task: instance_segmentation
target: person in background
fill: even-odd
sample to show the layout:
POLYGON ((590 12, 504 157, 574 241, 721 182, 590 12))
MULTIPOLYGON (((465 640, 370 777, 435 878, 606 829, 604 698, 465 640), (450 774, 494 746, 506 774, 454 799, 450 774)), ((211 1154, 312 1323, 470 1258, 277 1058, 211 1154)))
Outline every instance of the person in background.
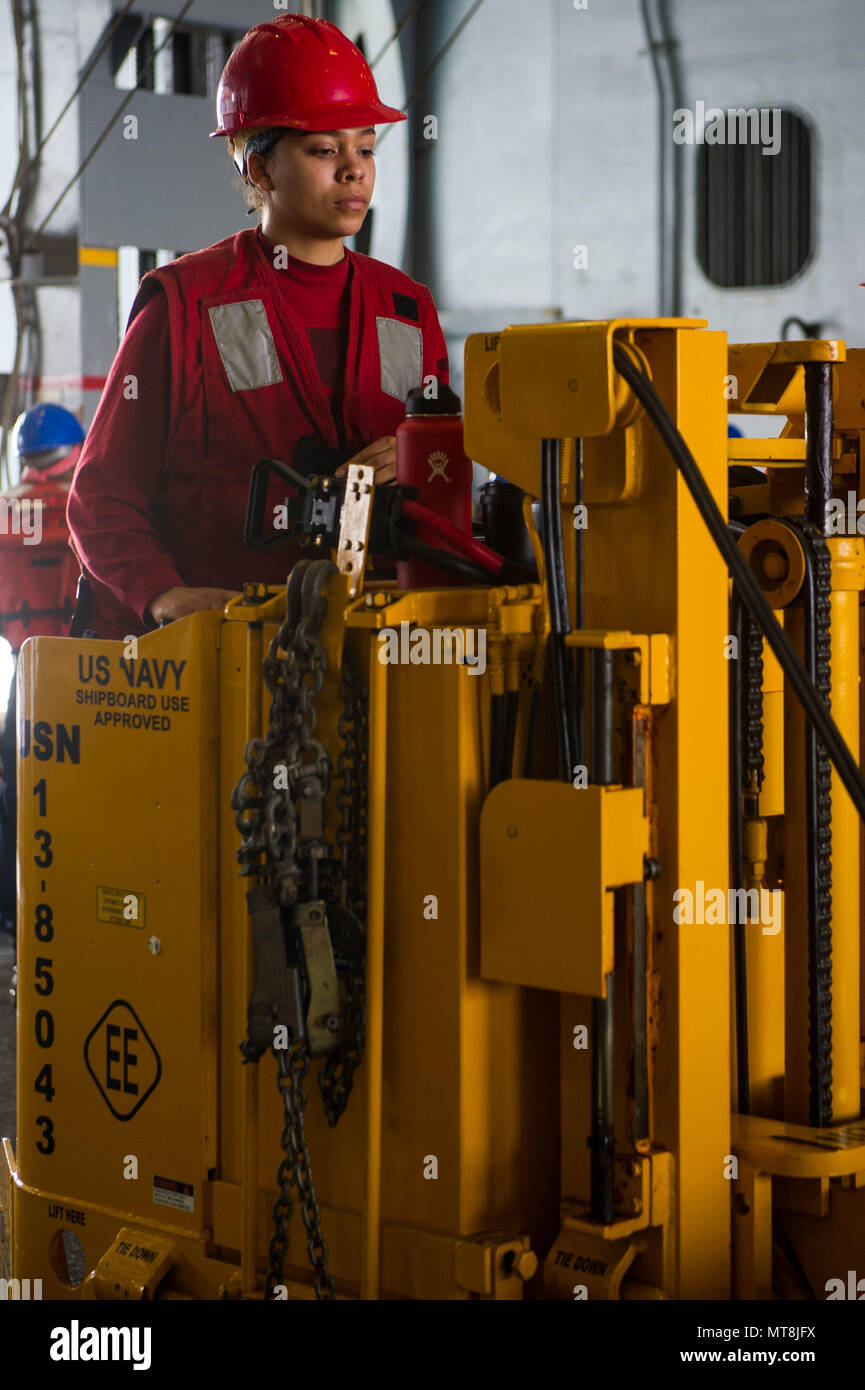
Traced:
POLYGON ((21 645, 29 636, 68 636, 80 568, 70 548, 65 516, 70 484, 85 436, 80 422, 70 411, 56 404, 42 403, 21 414, 11 435, 11 452, 17 464, 18 481, 0 496, 0 635, 8 641, 13 655, 12 681, 0 745, 3 776, 0 785, 0 928, 14 935, 16 915, 16 690, 17 658, 21 645))

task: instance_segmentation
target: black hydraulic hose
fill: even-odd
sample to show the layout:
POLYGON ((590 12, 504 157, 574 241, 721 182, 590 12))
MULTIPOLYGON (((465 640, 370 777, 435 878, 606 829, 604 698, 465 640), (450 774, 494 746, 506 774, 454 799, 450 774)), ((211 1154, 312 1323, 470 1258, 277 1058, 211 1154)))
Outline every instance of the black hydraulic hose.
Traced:
POLYGON ((832 364, 827 362, 810 362, 804 366, 806 398, 806 446, 805 517, 825 533, 827 507, 833 491, 832 433, 833 429, 832 364))
POLYGON ((615 1140, 613 1117, 614 1113, 614 1048, 613 1027, 614 1005, 614 976, 611 972, 605 975, 606 998, 592 997, 592 1076, 591 1080, 592 1112, 590 1187, 590 1207, 592 1219, 602 1224, 608 1224, 613 1221, 615 1204, 614 1188, 615 1140))
MULTIPOLYGON (((614 974, 605 974, 605 997, 592 997, 592 1034, 590 1199, 592 1219, 604 1224, 612 1222, 614 1213, 614 1173, 615 1151, 613 1078, 614 1074, 614 974)), ((614 655, 611 651, 592 649, 589 653, 589 676, 592 695, 591 756, 591 778, 594 785, 612 785, 614 780, 615 701, 614 674, 614 655)))
POLYGON ((540 709, 540 694, 539 690, 533 690, 531 697, 524 767, 524 777, 529 778, 533 777, 540 709))
MULTIPOLYGON (((729 662, 730 696, 730 756, 731 878, 734 889, 744 889, 743 765, 744 761, 743 737, 744 721, 743 660, 736 659, 729 662)), ((739 921, 738 912, 734 930, 735 1019, 737 1058, 737 1107, 739 1113, 750 1114, 749 1073, 749 1043, 747 1005, 747 966, 745 924, 739 921)), ((741 657, 745 650, 748 622, 745 608, 738 590, 734 589, 731 600, 732 616, 731 630, 737 643, 737 656, 741 657)))
POLYGON ((506 696, 503 747, 500 769, 501 780, 511 779, 513 773, 513 761, 516 737, 519 701, 519 690, 508 691, 506 696))
POLYGON ((560 440, 544 438, 541 442, 542 529, 551 630, 550 634, 562 780, 572 781, 576 749, 574 718, 575 697, 573 669, 565 643, 570 626, 561 519, 561 487, 560 440))
POLYGON ((427 561, 441 569, 468 580, 474 584, 489 587, 495 580, 494 576, 461 557, 428 545, 404 534, 400 539, 401 548, 405 553, 427 561))
MULTIPOLYGON (((575 764, 585 765, 585 728, 586 724, 585 703, 585 650, 578 647, 576 654, 576 731, 575 764)), ((576 534, 576 630, 582 630, 585 626, 585 530, 578 527, 576 534)), ((584 462, 583 439, 575 439, 576 457, 576 503, 582 505, 584 494, 584 462)))
MULTIPOLYGON (((550 635, 562 780, 571 783, 578 741, 575 718, 576 696, 573 663, 565 644, 570 625, 561 513, 561 442, 557 439, 542 439, 541 444, 541 486, 543 543, 551 630, 550 635)), ((613 1220, 614 1208, 613 1046, 613 973, 605 975, 606 998, 592 998, 592 1061, 590 1159, 591 1212, 594 1220, 606 1224, 613 1220)), ((609 765, 610 759, 605 750, 597 758, 602 771, 609 765)), ((603 729, 612 737, 605 720, 603 729)))
POLYGON ((490 757, 489 788, 490 792, 502 779, 503 712, 503 702, 504 698, 502 694, 492 694, 490 709, 491 714, 490 729, 490 757))
POLYGON ((612 651, 592 649, 590 653, 590 682, 592 702, 591 755, 591 779, 594 784, 609 785, 614 782, 613 761, 614 725, 614 655, 612 651))
POLYGON ((633 1064, 634 1115, 634 1139, 639 1140, 649 1138, 648 1028, 647 977, 647 914, 645 881, 633 885, 632 897, 633 949, 633 1027, 634 1041, 633 1064))
POLYGON ((865 821, 865 782, 842 736, 811 679, 776 619, 762 590, 737 546, 730 536, 721 513, 688 446, 668 414, 653 384, 619 345, 614 347, 614 364, 643 406, 683 476, 690 493, 746 604, 782 667, 808 718, 818 734, 861 818, 865 821))
POLYGON ((496 578, 498 582, 510 585, 537 584, 539 579, 537 568, 532 565, 525 565, 515 561, 507 560, 496 578))

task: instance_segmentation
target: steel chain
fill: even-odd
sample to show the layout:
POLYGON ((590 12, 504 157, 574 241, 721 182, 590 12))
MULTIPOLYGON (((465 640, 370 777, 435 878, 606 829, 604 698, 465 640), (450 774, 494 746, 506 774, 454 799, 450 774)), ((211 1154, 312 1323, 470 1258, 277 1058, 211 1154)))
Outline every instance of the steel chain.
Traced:
POLYGON ((310 1066, 309 1054, 300 1040, 294 1038, 290 1049, 274 1049, 278 1068, 278 1085, 283 1104, 284 1124, 281 1139, 284 1155, 278 1170, 277 1179, 280 1191, 273 1208, 274 1230, 269 1246, 270 1261, 265 1284, 265 1298, 271 1298, 275 1287, 281 1280, 288 1245, 287 1228, 293 1211, 292 1188, 297 1187, 301 1215, 308 1238, 307 1247, 310 1264, 315 1274, 316 1299, 323 1301, 335 1299, 335 1287, 328 1266, 328 1249, 322 1233, 320 1213, 311 1171, 303 1118, 306 1101, 304 1085, 310 1066))
POLYGON ((756 816, 756 801, 764 779, 763 732, 763 632, 753 617, 746 609, 745 615, 746 627, 745 750, 744 783, 747 795, 753 800, 754 808, 748 813, 756 816))
MULTIPOLYGON (((818 970, 820 977, 819 1040, 814 1049, 821 1057, 818 1105, 821 1125, 831 1123, 832 1107, 832 822, 831 795, 831 761, 822 743, 817 738, 818 874, 819 955, 818 970)), ((815 527, 810 537, 815 570, 817 665, 814 683, 828 708, 831 702, 831 557, 825 540, 815 527)))
MULTIPOLYGON (((815 852, 817 922, 810 929, 817 948, 809 974, 809 1033, 810 1123, 818 1127, 831 1123, 832 1101, 832 846, 831 761, 821 741, 816 737, 816 841, 815 852)), ((796 532, 805 547, 814 574, 814 612, 806 595, 806 627, 813 625, 816 650, 816 668, 812 674, 817 689, 828 709, 831 702, 831 557, 824 537, 816 526, 802 519, 784 518, 785 523, 796 532)))
POLYGON ((355 673, 345 660, 340 688, 343 710, 338 724, 343 746, 337 763, 341 781, 337 801, 340 812, 340 822, 337 836, 342 870, 340 890, 342 903, 353 911, 364 933, 364 950, 355 961, 346 983, 345 998, 345 1029, 339 1046, 326 1060, 319 1072, 319 1086, 329 1124, 335 1126, 346 1107, 352 1086, 354 1073, 362 1060, 365 1024, 366 842, 366 804, 368 748, 368 693, 355 673))
MULTIPOLYGON (((292 571, 286 591, 286 618, 271 643, 261 673, 273 700, 265 738, 249 740, 244 755, 247 767, 234 790, 231 802, 242 844, 236 855, 242 876, 257 875, 285 908, 292 907, 318 881, 319 859, 301 851, 297 800, 311 776, 320 779, 322 798, 330 787, 332 767, 328 751, 315 736, 316 707, 328 672, 327 654, 318 636, 328 608, 321 588, 334 567, 327 561, 301 561, 292 571)), ((282 1157, 277 1176, 279 1194, 273 1208, 274 1228, 270 1243, 264 1296, 269 1298, 282 1278, 293 1206, 292 1189, 297 1189, 318 1300, 335 1298, 304 1128, 305 1081, 312 1063, 305 1040, 292 1037, 290 1049, 273 1049, 277 1064, 277 1081, 283 1105, 282 1157)), ((365 922, 366 841, 366 767, 367 695, 358 679, 344 670, 340 693, 346 703, 339 725, 344 747, 339 757, 340 858, 329 880, 329 891, 365 922)), ((319 1081, 329 1125, 335 1125, 345 1108, 363 1048, 364 1008, 364 958, 362 950, 347 977, 341 977, 345 1025, 341 1043, 320 1068, 319 1081)))

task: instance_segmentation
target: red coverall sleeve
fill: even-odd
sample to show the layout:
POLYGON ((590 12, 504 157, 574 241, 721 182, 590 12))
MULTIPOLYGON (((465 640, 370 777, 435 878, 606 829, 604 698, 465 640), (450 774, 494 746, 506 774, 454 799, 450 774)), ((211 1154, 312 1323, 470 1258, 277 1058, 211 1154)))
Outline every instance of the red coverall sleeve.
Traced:
POLYGON ((146 303, 129 327, 111 369, 83 448, 70 490, 67 519, 74 547, 84 568, 146 623, 148 603, 165 591, 183 583, 170 556, 163 550, 158 533, 158 501, 162 488, 170 420, 171 362, 167 300, 161 291, 146 303))

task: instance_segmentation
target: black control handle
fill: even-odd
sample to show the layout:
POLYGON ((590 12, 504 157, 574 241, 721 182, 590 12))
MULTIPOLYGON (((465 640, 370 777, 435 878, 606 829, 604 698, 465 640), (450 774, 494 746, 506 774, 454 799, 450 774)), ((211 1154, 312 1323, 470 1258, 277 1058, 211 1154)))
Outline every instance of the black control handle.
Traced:
POLYGON ((270 478, 275 474, 293 487, 302 488, 309 486, 308 480, 286 463, 275 459, 262 459, 252 467, 244 527, 244 542, 250 549, 265 550, 284 544, 286 537, 282 535, 265 538, 263 534, 264 514, 270 478))

